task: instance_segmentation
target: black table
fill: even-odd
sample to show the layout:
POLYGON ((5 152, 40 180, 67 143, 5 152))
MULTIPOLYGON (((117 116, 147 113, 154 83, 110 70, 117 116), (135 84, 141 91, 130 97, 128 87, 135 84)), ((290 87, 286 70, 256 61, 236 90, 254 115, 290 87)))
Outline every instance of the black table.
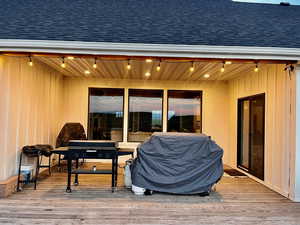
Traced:
POLYGON ((79 184, 78 179, 78 174, 112 174, 112 191, 113 193, 117 184, 118 168, 118 157, 125 155, 133 155, 135 149, 123 148, 119 148, 112 145, 115 142, 97 141, 77 141, 74 147, 70 141, 71 146, 58 148, 52 151, 52 153, 62 155, 67 159, 67 172, 68 170, 67 185, 66 192, 71 192, 71 175, 75 173, 75 179, 74 184, 77 185, 79 184), (112 159, 112 166, 111 170, 88 170, 79 168, 79 158, 86 159, 112 159), (76 169, 72 169, 72 161, 76 159, 76 169))

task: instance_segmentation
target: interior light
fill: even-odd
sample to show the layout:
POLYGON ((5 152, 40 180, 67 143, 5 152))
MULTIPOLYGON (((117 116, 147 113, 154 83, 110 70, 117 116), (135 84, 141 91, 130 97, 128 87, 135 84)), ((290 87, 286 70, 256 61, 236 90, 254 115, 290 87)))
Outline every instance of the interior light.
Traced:
POLYGON ((150 77, 151 75, 151 73, 150 72, 146 72, 145 75, 146 77, 150 77))
POLYGON ((259 70, 258 63, 256 63, 256 68, 255 66, 254 72, 258 72, 259 70))
POLYGON ((97 58, 95 58, 93 66, 94 69, 98 68, 97 67, 97 58))
POLYGON ((128 59, 127 70, 131 70, 131 68, 130 59, 129 61, 128 59))
POLYGON ((189 70, 191 71, 189 72, 194 72, 195 68, 194 67, 194 62, 192 62, 192 64, 189 70))
POLYGON ((33 66, 33 63, 32 58, 33 57, 29 56, 29 60, 28 64, 29 66, 33 66))
POLYGON ((231 65, 233 63, 230 61, 226 61, 225 64, 227 65, 231 65))
POLYGON ((89 73, 90 75, 90 71, 89 70, 85 70, 85 72, 84 73, 88 75, 89 73))
POLYGON ((204 77, 205 78, 209 78, 210 76, 210 74, 204 74, 203 78, 204 77))
POLYGON ((72 56, 68 56, 67 59, 72 60, 75 58, 72 56))
POLYGON ((148 63, 151 63, 152 61, 152 59, 146 59, 147 64, 148 63))
POLYGON ((61 66, 62 68, 66 68, 66 66, 65 62, 64 57, 62 57, 62 61, 61 66))

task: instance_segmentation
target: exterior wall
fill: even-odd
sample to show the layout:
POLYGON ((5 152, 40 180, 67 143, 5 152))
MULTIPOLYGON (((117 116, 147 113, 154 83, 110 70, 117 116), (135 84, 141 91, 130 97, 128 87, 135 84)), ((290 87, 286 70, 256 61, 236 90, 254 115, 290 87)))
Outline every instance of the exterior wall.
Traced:
POLYGON ((22 146, 27 145, 41 143, 47 143, 54 144, 56 137, 61 125, 62 81, 62 77, 59 73, 45 65, 34 61, 34 67, 28 66, 26 58, 0 56, 0 88, 1 92, 0 99, 0 162, 0 181, 9 178, 17 173, 18 156, 22 146))
MULTIPOLYGON (((223 81, 188 82, 172 81, 159 81, 123 80, 107 80, 91 78, 64 78, 64 122, 81 122, 87 129, 88 109, 88 87, 125 88, 125 109, 126 109, 128 100, 128 88, 151 89, 164 89, 166 93, 166 89, 181 90, 199 90, 203 91, 203 101, 202 105, 203 109, 203 123, 203 132, 212 137, 225 151, 224 162, 227 163, 228 141, 229 124, 227 119, 229 115, 228 96, 228 83, 223 81)), ((127 145, 135 146, 138 144, 130 143, 126 143, 127 137, 127 121, 125 118, 124 123, 124 136, 125 143, 122 145, 127 145)), ((166 113, 167 107, 167 99, 164 99, 164 110, 166 113)), ((166 117, 164 117, 164 132, 166 129, 166 117)), ((127 118, 127 110, 124 110, 124 117, 127 118)))
POLYGON ((293 84, 293 79, 289 77, 288 73, 284 71, 284 65, 265 65, 260 67, 260 71, 257 73, 251 71, 245 74, 241 74, 238 78, 231 80, 229 84, 230 98, 230 121, 229 144, 230 148, 229 165, 233 167, 237 167, 237 104, 238 98, 249 96, 261 93, 266 93, 265 132, 265 180, 263 183, 278 192, 288 197, 290 185, 289 183, 290 167, 290 151, 292 150, 293 146, 291 139, 294 134, 291 125, 292 114, 290 111, 290 104, 292 100, 292 93, 291 88, 293 84))
POLYGON ((291 171, 291 186, 290 190, 291 194, 291 199, 295 201, 300 202, 300 65, 298 65, 297 64, 294 76, 291 77, 294 81, 293 92, 292 92, 294 95, 292 107, 293 116, 292 120, 293 122, 291 123, 293 130, 295 133, 295 135, 292 135, 292 142, 290 143, 294 144, 294 151, 291 152, 291 167, 290 165, 291 171))

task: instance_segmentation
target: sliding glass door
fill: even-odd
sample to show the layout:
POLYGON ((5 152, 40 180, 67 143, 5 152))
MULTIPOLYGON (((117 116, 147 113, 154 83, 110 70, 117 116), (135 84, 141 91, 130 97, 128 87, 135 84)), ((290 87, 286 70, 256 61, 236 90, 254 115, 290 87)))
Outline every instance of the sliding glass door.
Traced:
POLYGON ((265 94, 260 94, 258 95, 252 96, 244 98, 238 100, 238 167, 245 170, 251 174, 257 177, 262 180, 264 180, 264 151, 265 129, 265 94))

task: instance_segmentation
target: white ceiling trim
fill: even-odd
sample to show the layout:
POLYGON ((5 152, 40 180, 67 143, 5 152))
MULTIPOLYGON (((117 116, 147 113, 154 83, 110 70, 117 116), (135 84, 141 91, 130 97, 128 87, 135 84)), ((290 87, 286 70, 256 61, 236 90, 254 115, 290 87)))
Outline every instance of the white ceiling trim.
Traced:
POLYGON ((0 39, 0 51, 17 52, 33 52, 48 53, 71 54, 111 55, 143 56, 164 57, 180 57, 195 58, 238 59, 277 60, 300 60, 300 48, 287 48, 265 47, 224 46, 192 45, 150 44, 119 43, 97 42, 60 41, 36 40, 22 40, 0 39))

